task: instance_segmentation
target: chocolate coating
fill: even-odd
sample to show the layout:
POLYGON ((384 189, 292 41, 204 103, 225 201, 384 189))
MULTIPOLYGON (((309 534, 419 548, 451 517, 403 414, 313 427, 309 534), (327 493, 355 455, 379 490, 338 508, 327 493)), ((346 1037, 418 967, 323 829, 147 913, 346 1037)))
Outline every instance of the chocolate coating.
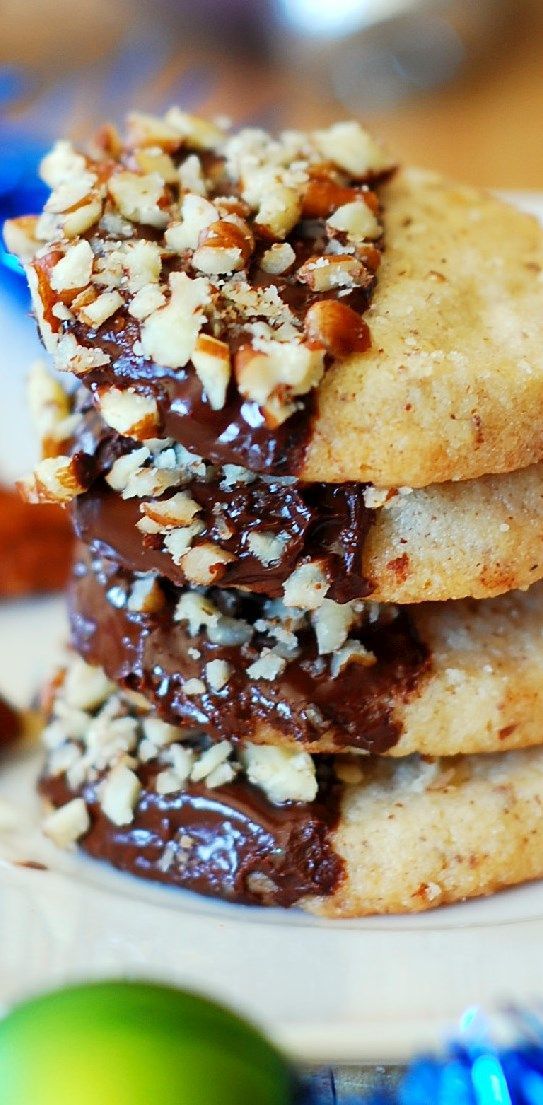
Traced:
MULTIPOLYGON (((259 480, 251 484, 221 490, 219 478, 208 482, 193 480, 185 489, 201 508, 202 533, 193 541, 193 548, 206 541, 218 545, 235 558, 221 570, 220 587, 241 587, 273 597, 282 597, 284 582, 304 558, 322 558, 332 583, 328 595, 339 603, 371 594, 371 585, 359 573, 364 542, 375 513, 364 506, 363 485, 269 485, 259 480), (251 551, 248 542, 249 534, 284 534, 283 552, 279 560, 266 566, 251 551), (219 527, 219 518, 228 525, 232 534, 227 538, 219 527)), ((175 564, 170 554, 162 550, 162 537, 143 536, 135 525, 141 517, 139 499, 124 500, 101 479, 74 501, 71 508, 76 535, 95 552, 117 560, 124 566, 139 572, 155 571, 180 585, 187 582, 182 567, 175 564)))
MULTIPOLYGON (((244 399, 232 377, 223 409, 212 410, 191 361, 182 369, 169 369, 146 358, 141 352, 140 326, 123 306, 99 328, 93 329, 75 319, 60 323, 50 309, 55 298, 50 285, 50 271, 62 254, 52 246, 51 252, 33 261, 38 280, 44 315, 53 332, 74 335, 79 345, 101 350, 110 358, 110 364, 86 371, 84 380, 96 397, 103 387, 135 387, 137 391, 156 400, 161 420, 160 435, 173 437, 187 448, 214 462, 240 464, 256 472, 294 474, 299 470, 310 434, 316 400, 314 391, 299 399, 299 409, 278 427, 268 425, 258 404, 244 399)), ((315 292, 297 277, 297 269, 312 256, 322 256, 327 238, 324 218, 311 218, 298 223, 288 240, 296 256, 292 269, 282 274, 270 275, 261 268, 262 254, 269 245, 268 240, 258 240, 246 274, 248 284, 255 290, 274 286, 282 301, 302 324, 310 307, 318 301, 333 299, 362 315, 370 304, 383 245, 382 239, 364 248, 364 274, 356 287, 315 292)), ((218 337, 228 343, 232 356, 243 345, 251 344, 251 334, 238 319, 233 323, 225 319, 218 337)), ((371 344, 369 329, 363 322, 353 347, 347 345, 342 354, 365 351, 371 344)), ((164 263, 164 275, 186 267, 182 258, 172 256, 164 263)), ((226 182, 219 174, 213 194, 232 192, 232 182, 226 182)), ((373 197, 373 208, 379 208, 377 199, 364 184, 357 194, 373 197)), ((157 241, 161 237, 146 226, 144 236, 157 241)), ((101 232, 103 243, 107 245, 107 233, 101 232)), ((330 367, 331 355, 326 355, 326 365, 330 367)), ((99 246, 99 238, 94 236, 95 249, 99 246)))
MULTIPOLYGON (((316 801, 310 804, 288 803, 282 806, 272 805, 259 790, 242 780, 214 790, 201 785, 190 785, 187 790, 161 796, 152 789, 157 767, 151 763, 138 767, 142 789, 132 824, 119 827, 107 819, 97 802, 96 784, 85 786, 82 792, 89 811, 91 826, 80 845, 92 856, 140 877, 189 889, 204 895, 241 903, 289 906, 307 895, 327 895, 334 891, 342 877, 343 863, 333 850, 330 834, 337 820, 338 803, 335 787, 325 782, 316 801), (170 866, 160 863, 166 846, 176 838, 181 840, 170 866)), ((41 793, 57 807, 75 796, 60 776, 52 778, 43 776, 39 785, 41 793)))
MULTIPOLYGON (((160 716, 174 724, 204 728, 215 739, 250 739, 257 726, 270 725, 287 739, 309 747, 324 734, 331 734, 338 749, 347 746, 382 754, 394 745, 400 736, 400 728, 393 715, 393 702, 412 693, 428 665, 427 652, 414 633, 407 612, 401 610, 389 624, 375 623, 359 631, 364 645, 376 655, 376 663, 368 667, 350 662, 335 679, 317 654, 314 632, 301 632, 299 658, 288 662, 282 674, 273 680, 251 679, 245 672, 269 640, 256 632, 250 643, 239 646, 213 644, 205 632, 191 638, 185 624, 173 619, 179 591, 170 589, 161 613, 150 615, 131 612, 126 603, 133 575, 106 561, 93 563, 84 552, 76 566, 70 593, 71 640, 75 649, 90 662, 102 665, 112 680, 144 694, 160 716), (205 679, 206 663, 215 659, 225 660, 233 670, 225 688, 196 695, 184 693, 187 679, 205 679)), ((211 592, 211 597, 227 614, 253 622, 263 615, 261 599, 238 592, 211 592)))
MULTIPOLYGON (((220 582, 222 587, 241 587, 273 597, 281 597, 284 582, 303 558, 323 558, 331 583, 328 596, 339 602, 371 595, 372 584, 359 573, 365 540, 377 513, 364 505, 364 484, 347 483, 339 485, 272 482, 274 477, 257 477, 252 483, 223 488, 220 472, 215 478, 193 479, 183 487, 199 505, 204 529, 192 542, 193 546, 211 541, 233 555, 235 560, 225 566, 220 582), (248 536, 254 532, 280 534, 285 538, 284 550, 279 562, 266 566, 249 550, 248 536), (221 517, 231 530, 231 536, 226 538, 218 521, 221 517)), ((162 548, 162 537, 142 536, 135 526, 141 516, 139 498, 123 499, 120 493, 114 493, 103 478, 116 459, 133 448, 135 443, 109 428, 90 405, 88 393, 82 388, 77 399, 82 415, 81 426, 69 445, 69 452, 77 459, 80 481, 90 489, 75 499, 70 507, 77 536, 96 553, 112 558, 134 571, 154 571, 179 584, 187 582, 183 571, 162 548)), ((162 498, 174 494, 171 488, 162 498)))
MULTIPOLYGON (((236 463, 257 472, 294 475, 300 468, 311 430, 316 401, 314 393, 305 396, 299 410, 278 427, 269 427, 257 403, 244 400, 231 380, 224 407, 218 411, 211 408, 191 362, 183 369, 173 371, 157 365, 134 352, 134 343, 139 340, 139 328, 126 312, 120 311, 93 335, 91 344, 109 355, 112 363, 86 374, 85 381, 95 396, 103 386, 135 387, 138 392, 154 398, 158 405, 162 435, 172 437, 189 449, 215 463, 236 463)), ((280 288, 281 298, 301 316, 316 299, 331 298, 331 293, 316 295, 305 286, 275 277, 274 281, 280 288)), ((358 288, 341 299, 344 304, 363 311, 370 305, 370 287, 358 288)), ((76 324, 74 331, 79 344, 89 344, 89 333, 76 324)), ((253 275, 252 286, 262 286, 264 282, 253 275)), ((229 338, 231 350, 243 343, 229 338)), ((367 348, 371 344, 368 331, 367 348)), ((273 282, 268 276, 266 284, 273 282)))

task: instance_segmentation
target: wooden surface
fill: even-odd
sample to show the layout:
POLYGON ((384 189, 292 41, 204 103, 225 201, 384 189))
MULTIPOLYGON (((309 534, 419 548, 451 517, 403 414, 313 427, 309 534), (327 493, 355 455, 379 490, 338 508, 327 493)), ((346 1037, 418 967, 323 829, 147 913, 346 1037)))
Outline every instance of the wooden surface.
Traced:
POLYGON ((362 1065, 358 1067, 350 1066, 301 1070, 301 1099, 297 1105, 355 1105, 363 1099, 366 1105, 373 1099, 373 1104, 377 1105, 376 1095, 387 1091, 392 1095, 397 1086, 405 1068, 394 1066, 385 1067, 362 1065))

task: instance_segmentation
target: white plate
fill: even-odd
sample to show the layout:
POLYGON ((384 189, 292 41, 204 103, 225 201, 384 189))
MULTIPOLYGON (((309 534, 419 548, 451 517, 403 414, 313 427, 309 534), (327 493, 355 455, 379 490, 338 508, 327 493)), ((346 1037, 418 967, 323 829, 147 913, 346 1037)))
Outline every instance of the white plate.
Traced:
MULTIPOLYGON (((493 897, 415 917, 376 918, 350 922, 320 922, 297 912, 242 908, 204 900, 185 892, 158 887, 119 874, 81 856, 59 852, 40 835, 38 803, 33 794, 38 758, 17 756, 0 769, 0 797, 18 811, 15 828, 0 830, 0 1003, 6 1004, 24 995, 71 978, 113 975, 147 976, 172 981, 215 996, 252 1017, 295 1057, 320 1061, 400 1059, 441 1038, 469 1005, 478 1004, 490 1009, 509 999, 532 1000, 541 984, 538 967, 543 939, 543 883, 521 888, 493 897), (46 871, 18 866, 29 861, 44 863, 46 871)), ((9 604, 0 609, 0 688, 19 701, 28 701, 62 637, 64 621, 61 600, 9 604)), ((12 438, 6 463, 10 472, 18 468, 16 438, 21 426, 7 423, 1 451, 12 438)), ((31 329, 11 320, 19 348, 32 344, 31 329)), ((543 215, 543 198, 523 201, 543 215)), ((0 327, 9 317, 0 299, 0 327)), ((10 393, 16 376, 10 360, 10 393)))

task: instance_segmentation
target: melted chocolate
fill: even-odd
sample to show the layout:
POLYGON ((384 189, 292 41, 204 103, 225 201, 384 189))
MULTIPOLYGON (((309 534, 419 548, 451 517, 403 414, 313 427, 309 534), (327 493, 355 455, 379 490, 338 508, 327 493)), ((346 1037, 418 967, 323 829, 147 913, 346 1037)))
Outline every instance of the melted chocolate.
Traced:
MULTIPOLYGON (((108 820, 97 803, 96 784, 84 786, 82 793, 89 810, 91 825, 80 846, 90 855, 141 877, 240 903, 289 906, 307 895, 330 895, 343 877, 343 861, 334 853, 330 837, 338 816, 337 787, 324 783, 316 801, 310 804, 288 803, 282 806, 272 805, 259 790, 242 780, 214 790, 192 784, 184 791, 161 796, 152 789, 158 765, 150 763, 137 768, 143 787, 132 824, 119 827, 108 820), (164 862, 165 850, 169 845, 171 862, 164 862)), ((75 797, 60 776, 40 779, 40 792, 57 807, 75 797)))
MULTIPOLYGON (((222 473, 211 479, 209 471, 206 478, 194 479, 184 487, 201 508, 202 533, 193 540, 193 547, 208 541, 217 544, 235 557, 220 576, 220 586, 244 588, 273 597, 281 597, 283 584, 299 562, 305 559, 323 558, 331 581, 329 597, 340 603, 370 595, 375 586, 360 573, 364 543, 377 512, 366 507, 364 501, 365 484, 347 483, 341 485, 292 483, 287 485, 257 476, 252 483, 221 488, 222 473), (249 551, 248 536, 256 532, 279 534, 285 539, 283 554, 278 562, 265 566, 249 551), (225 536, 224 523, 232 530, 230 536, 225 536)), ((110 489, 103 477, 117 458, 134 448, 134 441, 119 435, 106 425, 89 403, 88 393, 81 389, 77 405, 83 416, 80 428, 70 443, 69 450, 77 461, 81 483, 90 489, 72 502, 71 509, 76 535, 95 552, 114 559, 134 571, 154 571, 180 585, 186 582, 183 571, 162 548, 162 537, 143 536, 135 526, 141 516, 139 498, 124 500, 110 489)), ((167 498, 175 492, 172 487, 161 498, 167 498)))
MULTIPOLYGON (((372 585, 360 575, 362 550, 374 513, 365 507, 363 497, 364 485, 269 485, 260 480, 226 489, 221 488, 219 478, 208 482, 194 479, 185 489, 201 508, 202 533, 193 540, 192 548, 208 541, 218 545, 235 558, 221 569, 220 587, 241 587, 273 597, 282 597, 284 583, 299 562, 307 558, 323 558, 331 584, 328 596, 341 603, 371 594, 372 585), (266 566, 251 552, 248 542, 249 534, 280 534, 285 538, 280 560, 266 566), (230 536, 225 536, 224 524, 230 528, 230 536)), ((139 572, 154 571, 179 584, 187 582, 182 567, 175 564, 170 554, 162 550, 162 536, 143 536, 135 525, 141 517, 139 499, 124 500, 102 480, 73 502, 71 509, 77 536, 96 553, 119 560, 123 566, 139 572)))
POLYGON ((217 412, 210 407, 199 379, 190 362, 184 369, 168 370, 134 353, 133 345, 139 338, 139 328, 126 312, 118 311, 115 316, 96 332, 88 332, 79 323, 66 328, 75 334, 79 344, 101 349, 113 359, 110 365, 85 373, 85 381, 96 398, 98 391, 105 386, 114 386, 121 389, 132 386, 141 394, 153 397, 158 405, 161 425, 156 435, 172 437, 190 450, 215 463, 236 463, 259 473, 294 474, 300 468, 310 434, 315 407, 315 397, 313 393, 305 398, 304 406, 277 428, 268 427, 257 403, 244 400, 233 383, 229 387, 225 406, 217 412))
MULTIPOLYGON (((50 285, 50 270, 62 254, 52 248, 50 252, 34 261, 45 317, 54 332, 72 333, 80 345, 101 350, 110 358, 109 364, 85 372, 85 381, 95 395, 104 386, 135 387, 137 391, 156 400, 160 416, 160 434, 173 437, 187 448, 216 463, 236 463, 261 473, 295 474, 301 467, 316 411, 315 392, 308 393, 298 401, 299 409, 278 427, 268 425, 258 404, 243 399, 232 377, 224 407, 219 411, 212 410, 191 361, 182 369, 169 369, 146 358, 141 351, 139 323, 123 307, 95 331, 77 320, 60 322, 51 309, 55 298, 50 285)), ((297 271, 309 258, 322 256, 328 240, 324 217, 302 218, 288 238, 297 258, 288 272, 271 275, 261 268, 261 259, 270 242, 254 227, 256 241, 246 274, 247 281, 253 289, 274 287, 282 301, 302 324, 310 307, 318 301, 333 299, 361 315, 368 309, 376 282, 383 244, 382 238, 373 244, 360 247, 361 273, 356 287, 315 292, 297 276, 297 271)), ((217 337, 228 342, 233 356, 242 345, 250 344, 252 335, 242 319, 226 320, 228 309, 217 337)), ((372 345, 368 329, 365 325, 354 341, 341 347, 341 357, 353 352, 363 352, 372 345)), ((233 182, 225 179, 221 159, 215 158, 216 181, 210 195, 233 194, 233 182)), ((365 183, 354 189, 346 188, 351 200, 364 196, 373 211, 379 212, 378 198, 365 183)), ((187 262, 180 256, 171 256, 164 262, 163 277, 175 270, 187 269, 187 262)), ((139 228, 134 233, 158 240, 161 236, 148 227, 139 228)), ((68 307, 74 295, 65 292, 63 301, 68 307)), ((324 363, 330 367, 332 353, 329 349, 324 363)), ((265 316, 256 313, 251 321, 263 320, 265 316)))
MULTIPOLYGON (((70 595, 71 644, 90 662, 102 665, 111 679, 146 696, 161 717, 178 725, 204 728, 214 739, 249 740, 256 726, 271 726, 289 739, 310 747, 323 736, 337 747, 354 747, 378 754, 389 750, 400 738, 400 726, 394 718, 394 704, 413 693, 429 662, 427 650, 417 639, 406 611, 401 610, 388 624, 374 623, 358 631, 361 641, 377 658, 372 667, 351 662, 333 679, 328 666, 317 654, 313 631, 300 632, 300 655, 274 680, 251 680, 245 672, 271 640, 256 632, 248 645, 232 646, 213 644, 205 632, 191 638, 185 624, 173 619, 180 592, 164 582, 168 594, 162 612, 150 616, 129 611, 126 599, 133 577, 110 562, 92 562, 83 554, 75 569, 70 595), (184 693, 187 679, 205 679, 205 665, 213 659, 224 659, 233 670, 225 688, 194 695, 184 693)), ((240 592, 214 591, 210 596, 228 615, 254 622, 263 615, 261 599, 240 592)))
MULTIPOLYGON (((260 409, 256 403, 244 400, 231 382, 224 407, 217 411, 210 407, 199 379, 191 364, 175 372, 160 367, 135 355, 131 343, 135 340, 131 319, 124 320, 118 312, 110 330, 103 335, 97 334, 92 343, 112 355, 112 365, 86 373, 86 381, 95 396, 101 387, 111 385, 119 388, 134 386, 138 393, 155 398, 161 419, 158 435, 172 437, 190 450, 215 463, 234 463, 258 472, 278 474, 295 474, 301 466, 311 431, 316 402, 314 394, 307 396, 303 407, 275 429, 267 425, 260 409)), ((77 339, 85 345, 81 334, 77 339)))

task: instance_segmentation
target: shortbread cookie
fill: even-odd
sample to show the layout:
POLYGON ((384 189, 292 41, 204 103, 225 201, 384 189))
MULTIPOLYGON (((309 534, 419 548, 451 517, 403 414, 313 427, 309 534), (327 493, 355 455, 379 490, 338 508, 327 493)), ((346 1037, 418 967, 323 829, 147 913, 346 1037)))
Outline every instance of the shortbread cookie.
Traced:
POLYGON ((117 692, 100 670, 72 660, 64 679, 57 678, 50 722, 43 734, 48 756, 39 788, 53 808, 44 821, 45 832, 61 847, 77 843, 91 855, 141 877, 248 904, 295 906, 331 917, 417 911, 484 894, 543 874, 543 751, 539 749, 493 756, 473 756, 427 761, 416 756, 394 761, 370 757, 314 758, 303 752, 261 748, 248 744, 207 746, 201 735, 185 733, 158 720, 135 696, 117 692))
POLYGON ((543 749, 535 749, 490 756, 468 756, 428 764, 415 757, 397 761, 370 759, 361 763, 361 782, 344 785, 338 824, 332 836, 332 846, 343 861, 345 876, 330 895, 316 900, 308 897, 300 904, 311 912, 330 917, 354 917, 370 914, 415 912, 492 893, 543 876, 543 749))
POLYGON ((480 602, 474 600, 400 607, 355 602, 342 605, 326 600, 311 612, 234 591, 211 589, 204 593, 174 588, 150 575, 138 577, 109 562, 80 557, 71 589, 71 626, 73 646, 89 661, 103 666, 112 680, 144 694, 165 720, 179 725, 204 727, 216 739, 249 739, 257 743, 305 747, 316 753, 351 748, 400 756, 414 752, 436 755, 491 751, 538 744, 543 736, 543 586, 480 602))
POLYGON ((154 571, 179 584, 211 584, 242 589, 282 598, 299 566, 312 561, 328 583, 327 597, 341 602, 370 596, 373 601, 405 603, 471 597, 482 598, 529 586, 543 576, 543 464, 506 474, 412 490, 404 488, 386 494, 364 485, 305 484, 257 477, 245 469, 213 468, 187 452, 176 467, 177 448, 167 442, 156 452, 136 447, 115 461, 104 479, 96 480, 87 492, 74 498, 72 509, 76 534, 95 551, 119 560, 120 564, 138 572, 154 571))
POLYGON ((383 487, 402 485, 419 486, 513 470, 539 460, 543 454, 543 433, 536 413, 541 407, 543 392, 543 232, 537 220, 471 188, 455 186, 430 173, 409 170, 400 174, 384 191, 386 250, 374 301, 366 317, 372 334, 372 347, 367 353, 350 357, 326 373, 318 392, 318 415, 303 466, 304 479, 367 480, 383 487))
MULTIPOLYGON (((375 514, 363 540, 360 574, 367 582, 372 600, 382 602, 413 603, 469 597, 481 599, 499 595, 511 590, 527 588, 543 577, 543 467, 541 463, 510 473, 398 492, 375 514)), ((370 504, 376 497, 367 492, 364 500, 370 504)))
MULTIPOLYGON (((96 553, 111 556, 133 571, 155 571, 176 583, 241 588, 279 598, 290 588, 290 579, 300 566, 311 562, 324 575, 328 598, 341 602, 371 596, 374 601, 407 603, 466 597, 482 598, 529 586, 543 575, 543 466, 539 464, 511 473, 415 489, 405 487, 383 491, 364 484, 306 484, 292 477, 269 477, 235 465, 215 466, 168 438, 141 444, 108 429, 89 407, 88 395, 80 393, 76 410, 67 417, 72 429, 65 466, 58 457, 42 460, 30 483, 32 496, 64 502, 71 497, 75 531, 96 553)), ((49 411, 58 383, 39 368, 30 381, 49 411)))
POLYGON ((543 394, 543 233, 535 220, 473 189, 452 185, 431 174, 408 170, 390 182, 391 161, 356 123, 342 123, 310 135, 289 132, 276 139, 251 129, 232 135, 174 109, 162 120, 133 116, 124 142, 111 130, 102 133, 102 143, 86 158, 62 142, 44 162, 44 175, 54 190, 39 221, 20 220, 8 228, 8 244, 25 256, 41 334, 58 367, 75 373, 91 387, 106 422, 139 439, 168 435, 211 460, 323 482, 366 481, 382 487, 423 485, 513 470, 542 458, 543 436, 537 417, 543 394))

